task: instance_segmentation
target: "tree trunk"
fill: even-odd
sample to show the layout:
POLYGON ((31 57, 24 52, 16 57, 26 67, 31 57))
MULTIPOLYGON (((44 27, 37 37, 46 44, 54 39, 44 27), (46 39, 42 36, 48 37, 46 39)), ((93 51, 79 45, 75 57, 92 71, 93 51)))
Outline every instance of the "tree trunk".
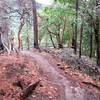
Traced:
POLYGON ((59 49, 63 48, 63 45, 60 38, 60 34, 58 33, 56 36, 57 41, 58 43, 58 47, 59 49))
POLYGON ((82 50, 82 44, 83 32, 83 23, 82 21, 81 28, 80 39, 80 43, 79 54, 79 58, 81 58, 82 50))
POLYGON ((0 34, 0 52, 2 50, 3 52, 4 48, 1 37, 1 32, 0 34))
MULTIPOLYGON (((97 61, 97 65, 100 66, 100 20, 98 14, 98 9, 95 11, 97 12, 95 24, 95 33, 96 45, 96 49, 97 61)), ((98 0, 96 0, 96 6, 98 6, 98 0)))
POLYGON ((72 47, 74 50, 75 42, 75 35, 74 28, 74 24, 72 24, 72 47))
POLYGON ((30 0, 32 1, 32 5, 33 17, 33 23, 34 27, 33 25, 34 37, 34 48, 39 49, 38 36, 38 25, 37 16, 36 5, 36 1, 34 0, 30 0))
POLYGON ((93 48, 93 36, 92 25, 93 27, 92 20, 92 16, 91 18, 91 26, 90 39, 90 53, 89 57, 92 58, 93 48))
POLYGON ((55 49, 56 47, 53 40, 51 33, 49 33, 50 34, 50 38, 53 46, 55 49))
POLYGON ((64 36, 66 28, 66 19, 65 17, 64 24, 62 34, 62 39, 61 40, 63 44, 64 42, 64 36))
POLYGON ((50 28, 47 28, 48 33, 49 33, 52 44, 55 49, 56 47, 53 40, 52 35, 53 33, 54 35, 56 34, 52 32, 48 29, 50 28))
POLYGON ((100 40, 99 27, 99 18, 97 16, 96 20, 96 24, 95 33, 96 45, 96 49, 97 61, 97 65, 99 65, 100 67, 100 40))
POLYGON ((77 31, 78 33, 77 28, 78 23, 77 25, 78 20, 77 22, 78 18, 78 6, 79 0, 76 0, 76 21, 75 30, 75 34, 74 41, 75 39, 74 48, 74 52, 76 55, 77 51, 77 31))
POLYGON ((22 18, 21 20, 18 33, 18 48, 20 51, 21 47, 21 41, 22 43, 21 38, 21 31, 24 25, 24 20, 22 18))
POLYGON ((22 37, 20 42, 21 50, 23 50, 23 44, 22 37))
POLYGON ((29 38, 29 34, 27 33, 26 41, 27 45, 27 50, 31 49, 30 48, 29 38))

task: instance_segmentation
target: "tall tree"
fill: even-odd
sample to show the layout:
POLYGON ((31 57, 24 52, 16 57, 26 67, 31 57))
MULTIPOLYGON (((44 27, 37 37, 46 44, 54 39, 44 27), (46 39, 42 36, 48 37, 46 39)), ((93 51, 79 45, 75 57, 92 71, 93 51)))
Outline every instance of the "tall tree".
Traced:
POLYGON ((4 46, 3 46, 1 34, 2 34, 2 28, 0 26, 0 50, 4 50, 4 46))
POLYGON ((100 20, 99 16, 100 18, 98 8, 99 4, 99 0, 96 0, 96 14, 95 27, 95 33, 96 45, 96 49, 97 61, 97 65, 100 66, 100 20))
POLYGON ((76 55, 77 51, 77 34, 78 30, 77 32, 78 23, 77 25, 78 21, 78 12, 79 4, 79 0, 76 0, 76 22, 75 29, 75 33, 74 37, 75 35, 74 39, 74 43, 75 41, 74 46, 74 52, 76 55))
POLYGON ((21 47, 21 32, 23 27, 25 23, 24 24, 23 13, 20 19, 20 24, 18 34, 18 48, 20 51, 21 47))
POLYGON ((83 22, 84 24, 83 20, 81 24, 80 35, 80 43, 79 54, 79 58, 81 58, 82 52, 82 45, 83 33, 83 22))
POLYGON ((92 25, 93 21, 92 22, 93 19, 91 15, 91 25, 90 38, 90 53, 89 57, 91 58, 92 57, 93 49, 93 23, 92 25))
POLYGON ((36 1, 35 0, 31 0, 32 2, 32 6, 33 18, 33 23, 34 27, 33 25, 34 37, 34 48, 38 49, 39 48, 38 37, 38 27, 37 14, 36 5, 36 1))

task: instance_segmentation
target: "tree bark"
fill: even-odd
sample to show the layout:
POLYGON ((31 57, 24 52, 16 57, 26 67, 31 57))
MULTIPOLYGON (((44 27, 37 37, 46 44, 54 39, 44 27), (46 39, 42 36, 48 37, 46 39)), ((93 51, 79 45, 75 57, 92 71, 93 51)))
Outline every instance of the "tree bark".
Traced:
POLYGON ((55 35, 56 37, 56 34, 52 32, 51 31, 48 27, 47 29, 49 33, 52 44, 55 49, 57 47, 55 45, 51 34, 55 35))
POLYGON ((74 50, 75 42, 75 33, 74 24, 72 24, 72 47, 74 50))
POLYGON ((22 18, 21 20, 18 33, 18 48, 20 51, 21 47, 21 41, 22 43, 21 38, 21 31, 24 25, 24 20, 22 18))
POLYGON ((63 47, 63 45, 60 38, 60 34, 58 33, 56 36, 56 37, 58 44, 58 49, 62 49, 63 47))
POLYGON ((93 27, 92 20, 92 16, 91 18, 91 26, 90 39, 90 53, 89 57, 92 58, 93 48, 93 36, 92 25, 93 27))
POLYGON ((62 49, 63 47, 63 45, 60 33, 61 26, 60 22, 57 26, 58 31, 56 35, 56 37, 58 45, 58 49, 62 49))
POLYGON ((51 33, 49 33, 50 34, 50 38, 53 46, 55 49, 56 47, 53 40, 51 33))
MULTIPOLYGON (((97 65, 100 66, 100 20, 98 14, 98 9, 95 11, 97 12, 95 24, 95 32, 96 46, 96 51, 97 61, 97 65)), ((98 6, 98 0, 96 0, 96 6, 98 6)))
POLYGON ((81 58, 82 52, 82 44, 83 32, 83 23, 82 21, 81 28, 80 39, 80 43, 79 54, 79 58, 81 58))
POLYGON ((2 50, 3 52, 4 48, 1 37, 1 32, 0 34, 0 50, 2 50))
POLYGON ((29 38, 29 34, 27 33, 26 41, 27 43, 27 50, 31 49, 30 48, 30 43, 29 38))
POLYGON ((32 6, 33 18, 33 26, 34 38, 34 48, 39 49, 38 36, 38 27, 37 14, 36 5, 36 1, 35 0, 31 0, 32 2, 32 6))
POLYGON ((78 20, 77 22, 78 18, 78 10, 79 0, 76 0, 76 21, 75 30, 75 34, 74 41, 75 39, 74 43, 75 41, 74 46, 74 52, 76 55, 77 51, 77 31, 78 33, 77 28, 78 27, 77 24, 78 20))
POLYGON ((100 40, 99 27, 99 18, 97 16, 96 20, 96 24, 95 33, 96 47, 96 51, 97 61, 97 65, 100 66, 100 40))

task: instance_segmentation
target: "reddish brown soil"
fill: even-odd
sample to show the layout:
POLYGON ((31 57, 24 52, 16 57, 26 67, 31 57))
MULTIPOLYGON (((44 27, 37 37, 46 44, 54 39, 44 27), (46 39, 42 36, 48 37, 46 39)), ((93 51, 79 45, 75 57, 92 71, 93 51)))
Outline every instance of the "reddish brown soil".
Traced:
POLYGON ((20 100, 21 98, 21 94, 23 90, 19 87, 14 84, 19 80, 23 82, 24 86, 24 88, 27 88, 29 85, 30 84, 37 82, 39 80, 41 80, 39 85, 37 87, 35 91, 32 92, 34 93, 27 98, 25 99, 30 100, 60 100, 56 98, 59 98, 60 92, 59 93, 61 87, 57 85, 55 85, 47 81, 45 77, 42 77, 40 73, 39 72, 38 66, 36 62, 32 59, 29 57, 24 57, 20 55, 12 54, 10 55, 6 54, 2 54, 4 55, 0 55, 0 100, 12 100, 12 99, 16 100, 20 100))
POLYGON ((37 86, 35 90, 33 90, 32 94, 31 94, 25 98, 23 100, 100 100, 100 91, 95 87, 90 85, 86 85, 81 82, 86 81, 96 84, 96 82, 86 75, 76 71, 72 71, 71 69, 61 70, 59 70, 64 68, 63 67, 67 66, 66 64, 62 63, 59 59, 52 55, 44 52, 40 53, 36 51, 32 52, 29 52, 25 51, 21 53, 24 55, 18 54, 20 55, 18 55, 14 53, 10 55, 6 54, 4 54, 0 55, 0 100, 22 100, 23 91, 31 84, 33 84, 40 80, 40 82, 37 86), (19 81, 21 81, 23 86, 22 88, 15 84, 19 81), (58 69, 59 66, 60 69, 58 69))
MULTIPOLYGON (((58 67, 59 65, 59 68, 63 68, 68 65, 65 65, 67 64, 61 62, 60 59, 59 59, 55 56, 54 55, 43 52, 40 53, 36 52, 32 52, 34 53, 25 51, 24 50, 23 54, 31 57, 36 60, 36 62, 40 65, 39 67, 42 71, 42 75, 46 73, 48 75, 48 79, 51 79, 48 81, 51 81, 53 83, 59 84, 63 87, 64 85, 64 90, 63 88, 65 95, 65 100, 93 100, 97 99, 98 100, 100 99, 99 82, 98 83, 92 79, 92 78, 85 74, 78 71, 72 70, 71 69, 63 70, 62 71, 58 69, 58 67), (84 84, 83 82, 90 83, 88 84, 84 84)), ((63 98, 59 100, 64 100, 64 98, 63 98)))

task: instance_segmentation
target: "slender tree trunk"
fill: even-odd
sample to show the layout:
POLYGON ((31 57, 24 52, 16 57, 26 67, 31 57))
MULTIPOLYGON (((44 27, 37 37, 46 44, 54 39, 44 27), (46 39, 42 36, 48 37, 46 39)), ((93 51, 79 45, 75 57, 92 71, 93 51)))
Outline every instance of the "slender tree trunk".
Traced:
POLYGON ((32 5, 33 17, 33 23, 34 27, 33 25, 34 37, 34 48, 39 49, 38 36, 38 25, 37 16, 36 5, 36 1, 34 0, 30 0, 32 1, 32 5))
POLYGON ((75 36, 74 27, 74 23, 72 26, 72 47, 74 50, 75 42, 75 36))
POLYGON ((22 37, 20 41, 21 50, 23 50, 23 44, 22 37))
POLYGON ((12 32, 11 31, 10 38, 10 50, 13 51, 14 49, 14 37, 12 32))
POLYGON ((79 0, 76 0, 76 21, 75 30, 75 34, 74 41, 75 39, 74 48, 74 52, 76 55, 77 51, 77 34, 78 30, 77 32, 78 22, 77 24, 78 20, 77 22, 78 18, 78 6, 79 0))
POLYGON ((58 43, 58 47, 59 49, 63 48, 63 45, 60 38, 60 34, 58 33, 56 36, 57 41, 58 43))
POLYGON ((26 41, 27 43, 27 50, 31 49, 30 48, 30 47, 29 43, 30 45, 29 40, 29 34, 27 33, 26 41))
POLYGON ((93 27, 92 20, 92 16, 91 18, 91 26, 90 39, 90 53, 89 57, 92 58, 93 48, 93 36, 92 25, 93 27))
POLYGON ((50 36, 51 41, 54 48, 56 48, 56 47, 53 40, 52 35, 53 33, 55 36, 55 33, 51 32, 48 27, 47 29, 50 36))
POLYGON ((50 38, 53 46, 55 49, 56 47, 53 40, 51 33, 49 33, 50 34, 50 38))
POLYGON ((62 43, 64 43, 64 36, 66 28, 66 17, 65 17, 63 29, 62 34, 62 43))
POLYGON ((99 65, 100 67, 100 40, 99 27, 99 18, 97 16, 96 20, 96 24, 95 33, 96 45, 96 51, 97 61, 97 65, 99 65))
MULTIPOLYGON (((97 61, 97 65, 100 66, 100 20, 98 14, 98 9, 95 11, 97 12, 95 26, 95 33, 96 45, 96 49, 97 61)), ((98 0, 96 0, 96 6, 98 6, 98 0)))
POLYGON ((56 37, 58 44, 58 49, 64 48, 63 47, 63 46, 60 33, 61 25, 60 23, 57 28, 58 30, 56 37))
POLYGON ((83 33, 83 22, 82 20, 81 28, 80 39, 80 43, 79 54, 79 58, 81 58, 82 52, 82 45, 83 33))
POLYGON ((45 44, 45 48, 49 47, 48 46, 48 35, 46 34, 45 44))
POLYGON ((20 51, 21 47, 21 41, 22 43, 21 38, 21 31, 24 25, 24 20, 22 18, 21 21, 19 28, 18 35, 18 48, 20 51))
POLYGON ((4 50, 4 48, 1 37, 1 32, 0 34, 0 50, 4 50))

